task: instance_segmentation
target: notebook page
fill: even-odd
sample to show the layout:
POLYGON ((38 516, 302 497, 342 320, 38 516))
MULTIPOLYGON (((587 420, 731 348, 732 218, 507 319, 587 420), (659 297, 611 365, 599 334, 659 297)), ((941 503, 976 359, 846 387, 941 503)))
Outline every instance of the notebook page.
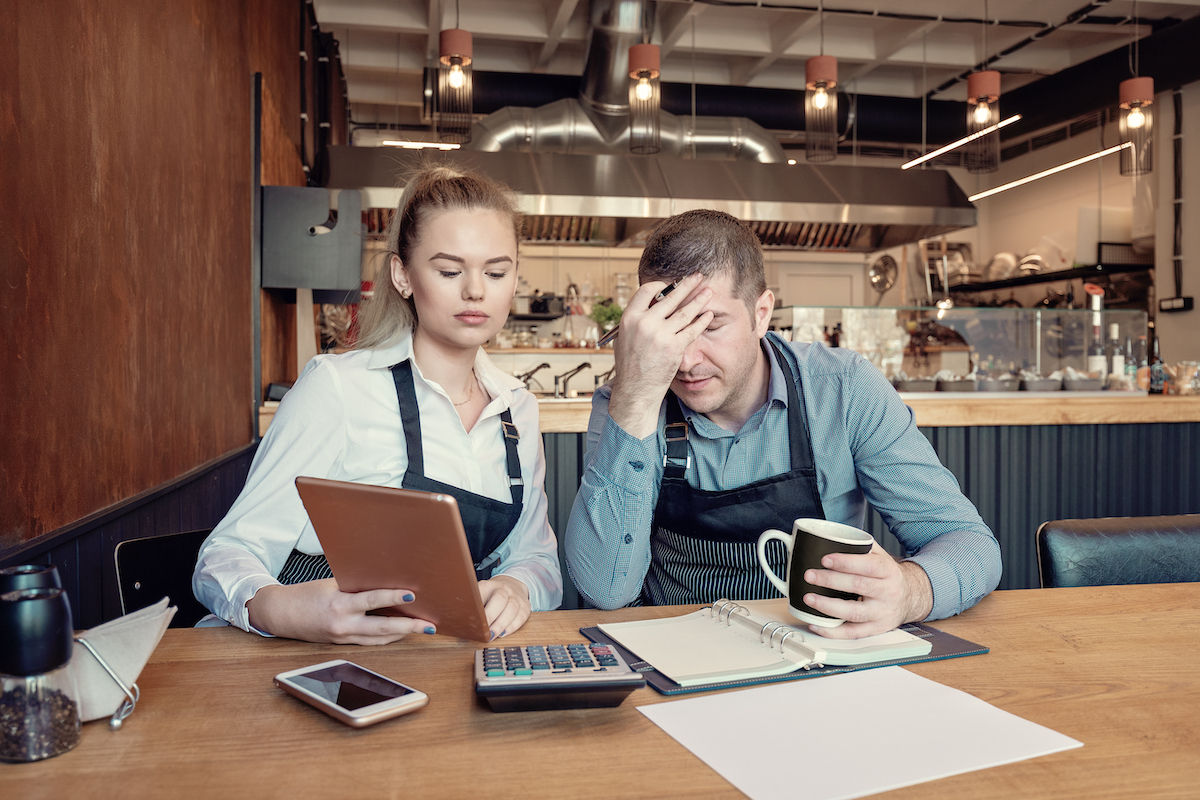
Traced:
POLYGON ((734 629, 718 623, 704 609, 684 616, 664 619, 597 625, 601 630, 660 672, 682 686, 714 681, 783 674, 794 671, 802 665, 734 629))

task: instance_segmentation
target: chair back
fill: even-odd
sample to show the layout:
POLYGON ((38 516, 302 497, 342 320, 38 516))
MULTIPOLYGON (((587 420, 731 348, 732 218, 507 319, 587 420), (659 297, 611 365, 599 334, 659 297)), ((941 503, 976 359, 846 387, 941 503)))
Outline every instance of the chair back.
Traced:
POLYGON ((128 540, 118 543, 115 550, 116 571, 122 614, 126 614, 153 604, 167 595, 177 611, 169 627, 190 627, 210 612, 194 596, 191 586, 191 580, 200 547, 211 531, 207 529, 128 540))
POLYGON ((1036 534, 1040 583, 1043 588, 1157 583, 1200 582, 1200 514, 1171 516, 1101 518, 1052 521, 1041 524, 1036 534))

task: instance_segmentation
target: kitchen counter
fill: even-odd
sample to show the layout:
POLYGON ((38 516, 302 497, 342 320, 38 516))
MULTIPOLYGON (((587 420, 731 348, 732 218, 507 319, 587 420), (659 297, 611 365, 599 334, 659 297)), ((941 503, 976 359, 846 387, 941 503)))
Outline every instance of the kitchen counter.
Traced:
MULTIPOLYGON (((901 398, 914 412, 918 427, 1025 426, 1150 423, 1200 422, 1200 396, 1154 396, 1100 392, 960 393, 956 392, 900 393, 901 398)), ((547 399, 541 402, 541 428, 544 433, 586 432, 590 410, 590 398, 566 400, 547 399)))
MULTIPOLYGON (((1100 392, 1059 392, 1038 393, 960 393, 956 392, 900 393, 900 397, 914 412, 918 427, 1024 426, 1200 422, 1200 396, 1154 396, 1100 392)), ((543 433, 586 433, 591 407, 590 397, 563 399, 545 397, 540 400, 540 426, 543 433)), ((265 434, 278 402, 263 403, 259 413, 260 435, 265 434)))

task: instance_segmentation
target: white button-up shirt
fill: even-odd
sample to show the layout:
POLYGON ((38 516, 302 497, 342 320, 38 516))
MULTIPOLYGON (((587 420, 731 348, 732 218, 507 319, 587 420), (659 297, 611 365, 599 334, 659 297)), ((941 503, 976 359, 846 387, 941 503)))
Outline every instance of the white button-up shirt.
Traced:
MULTIPOLYGON (((412 338, 407 335, 390 348, 317 356, 311 360, 292 389, 284 397, 258 449, 241 495, 201 548, 192 584, 197 598, 220 618, 251 631, 246 604, 260 588, 273 583, 293 549, 309 555, 324 552, 293 483, 301 475, 399 488, 409 459, 390 366, 412 357, 412 338)), ((413 361, 414 384, 421 421, 426 476, 508 504, 511 497, 500 415, 508 407, 520 435, 518 450, 524 484, 522 513, 514 529, 498 550, 499 560, 493 573, 514 577, 527 585, 533 611, 557 609, 562 600, 562 581, 555 536, 549 525, 544 484, 546 466, 539 427, 537 400, 517 379, 498 369, 480 348, 475 360, 475 373, 492 398, 468 433, 445 389, 426 379, 413 361)))

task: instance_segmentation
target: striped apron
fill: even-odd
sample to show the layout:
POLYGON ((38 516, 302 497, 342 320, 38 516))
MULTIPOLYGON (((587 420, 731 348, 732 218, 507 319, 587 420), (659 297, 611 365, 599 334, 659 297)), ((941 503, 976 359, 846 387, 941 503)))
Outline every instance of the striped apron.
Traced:
MULTIPOLYGON (((709 603, 723 597, 737 600, 774 598, 780 594, 767 579, 757 559, 757 541, 762 532, 772 528, 790 532, 793 520, 804 517, 824 519, 803 398, 798 392, 791 367, 778 346, 767 338, 782 368, 787 388, 791 471, 729 490, 707 491, 691 487, 685 476, 690 463, 687 423, 677 397, 669 391, 665 426, 666 452, 663 477, 652 526, 651 561, 639 600, 646 605, 709 603)), ((786 574, 787 551, 780 541, 771 541, 766 550, 769 562, 777 574, 786 574)))
MULTIPOLYGON (((512 503, 506 503, 428 478, 424 475, 422 433, 411 363, 407 359, 391 368, 407 447, 408 463, 401 487, 453 496, 458 505, 467 541, 479 581, 490 577, 499 558, 496 551, 515 527, 523 509, 523 482, 517 446, 520 437, 508 408, 503 411, 501 417, 512 503)), ((324 554, 309 555, 293 550, 277 578, 282 584, 291 584, 332 577, 332 573, 324 554)))

